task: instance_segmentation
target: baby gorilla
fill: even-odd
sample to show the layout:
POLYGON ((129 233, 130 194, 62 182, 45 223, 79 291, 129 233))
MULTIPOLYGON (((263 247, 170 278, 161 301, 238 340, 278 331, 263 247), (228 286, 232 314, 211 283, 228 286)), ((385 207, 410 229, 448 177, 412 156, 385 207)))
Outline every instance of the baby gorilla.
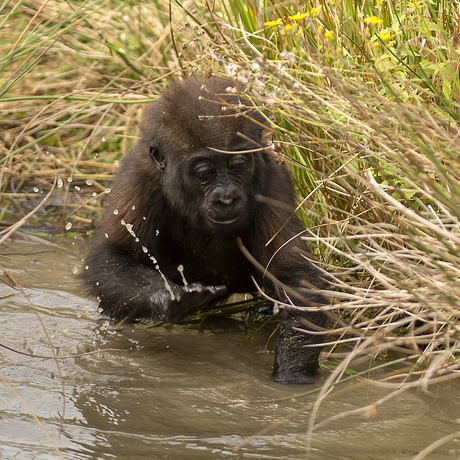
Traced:
POLYGON ((277 163, 273 154, 256 147, 262 144, 263 117, 234 86, 231 80, 219 78, 205 79, 189 79, 176 84, 146 109, 142 124, 142 137, 125 158, 115 181, 101 222, 98 227, 86 265, 80 276, 88 290, 98 298, 103 312, 116 320, 125 321, 146 320, 176 322, 200 310, 205 310, 232 294, 256 291, 255 283, 269 292, 278 292, 279 301, 287 304, 280 307, 281 328, 276 346, 273 376, 277 381, 288 383, 309 383, 317 368, 320 348, 306 345, 321 343, 321 335, 311 335, 298 330, 310 322, 310 330, 324 328, 325 315, 316 309, 305 310, 295 305, 313 307, 325 302, 318 290, 328 286, 320 270, 305 257, 305 246, 298 237, 305 229, 291 210, 296 204, 290 172, 285 165, 277 163), (242 246, 281 283, 274 285, 271 277, 255 267, 241 251, 242 246), (282 206, 268 205, 275 201, 282 202, 282 206))

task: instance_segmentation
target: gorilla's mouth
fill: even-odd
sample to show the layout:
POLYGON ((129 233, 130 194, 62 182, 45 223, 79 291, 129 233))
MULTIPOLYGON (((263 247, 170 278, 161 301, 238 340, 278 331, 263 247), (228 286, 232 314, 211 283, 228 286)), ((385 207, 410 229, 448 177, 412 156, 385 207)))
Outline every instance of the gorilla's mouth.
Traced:
POLYGON ((228 219, 222 220, 215 219, 211 217, 208 214, 208 218, 212 223, 220 225, 230 225, 237 222, 238 221, 242 218, 242 215, 240 215, 236 217, 228 219))

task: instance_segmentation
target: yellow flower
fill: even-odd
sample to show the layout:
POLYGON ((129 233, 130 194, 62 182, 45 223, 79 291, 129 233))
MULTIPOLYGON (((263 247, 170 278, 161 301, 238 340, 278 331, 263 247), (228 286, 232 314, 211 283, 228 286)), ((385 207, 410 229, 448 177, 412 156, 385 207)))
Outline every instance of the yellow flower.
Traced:
POLYGON ((369 23, 373 25, 382 24, 383 22, 383 20, 376 17, 377 16, 371 16, 373 17, 365 18, 364 21, 365 23, 369 23))
POLYGON ((327 32, 326 31, 324 35, 326 39, 326 40, 331 41, 333 40, 334 36, 334 32, 328 31, 327 32))
POLYGON ((274 26, 281 25, 283 22, 282 18, 278 18, 277 20, 273 21, 269 21, 263 24, 266 26, 272 27, 274 26))
POLYGON ((386 41, 390 39, 391 37, 392 36, 388 33, 379 35, 380 40, 386 41))
POLYGON ((285 26, 285 30, 289 31, 290 30, 292 29, 292 25, 290 24, 286 24, 285 26))
POLYGON ((316 16, 319 11, 321 10, 322 6, 321 4, 318 8, 312 8, 310 12, 311 15, 316 16))
POLYGON ((308 12, 304 13, 297 12, 296 14, 292 16, 288 16, 288 18, 291 20, 299 21, 303 19, 310 14, 308 12))
POLYGON ((378 48, 380 45, 381 44, 377 41, 374 41, 372 44, 374 48, 378 48))

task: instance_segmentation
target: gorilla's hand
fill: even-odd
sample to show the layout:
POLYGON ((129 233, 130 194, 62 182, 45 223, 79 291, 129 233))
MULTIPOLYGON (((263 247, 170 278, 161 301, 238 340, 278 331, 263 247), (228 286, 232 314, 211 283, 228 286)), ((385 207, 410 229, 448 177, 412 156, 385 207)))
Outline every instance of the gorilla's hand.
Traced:
POLYGON ((173 299, 169 293, 169 299, 164 306, 164 320, 169 323, 177 323, 182 319, 206 307, 209 303, 225 294, 227 290, 226 286, 222 285, 216 286, 205 286, 200 283, 193 283, 185 287, 180 287, 174 291, 174 297, 173 299))

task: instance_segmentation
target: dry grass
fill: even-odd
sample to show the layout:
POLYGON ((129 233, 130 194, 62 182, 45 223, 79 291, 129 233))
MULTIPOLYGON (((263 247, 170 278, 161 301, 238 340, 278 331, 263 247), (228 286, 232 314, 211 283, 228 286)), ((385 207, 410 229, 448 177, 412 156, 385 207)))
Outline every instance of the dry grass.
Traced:
POLYGON ((87 230, 100 212, 100 202, 119 161, 138 135, 137 121, 144 103, 154 100, 166 83, 185 75, 210 72, 229 75, 250 88, 250 93, 269 115, 273 125, 275 148, 293 166, 300 192, 299 211, 309 225, 305 237, 314 250, 320 264, 337 278, 335 289, 330 292, 330 352, 324 364, 332 369, 314 408, 310 433, 323 397, 360 359, 378 359, 373 369, 378 371, 382 358, 401 371, 384 384, 400 392, 459 377, 460 256, 460 171, 458 2, 360 2, 304 2, 272 3, 250 8, 246 2, 216 2, 211 10, 205 3, 188 2, 170 9, 167 1, 74 3, 57 0, 44 2, 6 2, 0 20, 0 140, 1 221, 7 226, 32 209, 59 178, 48 204, 35 215, 39 223, 53 228, 62 223, 87 230), (310 13, 302 19, 287 19, 297 11, 310 13), (263 24, 281 17, 281 24, 273 27, 263 24), (363 20, 375 16, 374 24, 363 20))
POLYGON ((40 217, 40 224, 57 225, 73 208, 80 207, 79 222, 84 224, 99 213, 99 202, 90 199, 94 193, 99 194, 109 185, 119 159, 130 147, 138 135, 137 122, 144 103, 153 100, 165 82, 161 79, 171 71, 162 65, 170 43, 162 44, 169 36, 167 29, 167 3, 145 5, 134 8, 121 1, 113 9, 93 2, 79 2, 70 5, 62 1, 34 2, 6 2, 0 35, 0 66, 3 82, 0 86, 0 137, 2 210, 0 220, 8 223, 38 202, 57 177, 61 179, 49 205, 40 217), (139 20, 144 26, 134 37, 128 35, 139 27, 139 20), (130 47, 136 47, 137 57, 128 56, 130 47))

